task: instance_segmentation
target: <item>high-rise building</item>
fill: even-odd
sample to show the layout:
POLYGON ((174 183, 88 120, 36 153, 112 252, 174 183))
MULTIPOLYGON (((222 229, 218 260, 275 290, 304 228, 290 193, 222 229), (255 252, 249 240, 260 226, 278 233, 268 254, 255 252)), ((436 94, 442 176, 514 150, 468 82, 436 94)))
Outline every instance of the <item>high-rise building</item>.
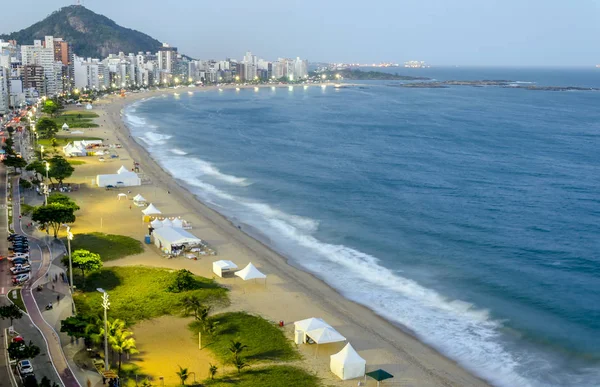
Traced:
POLYGON ((109 79, 108 70, 102 62, 97 59, 93 59, 89 58, 85 61, 83 58, 75 57, 74 63, 75 83, 75 87, 79 89, 87 88, 92 89, 100 90, 105 87, 108 87, 108 81, 109 79))
POLYGON ((46 95, 46 84, 45 80, 44 69, 42 66, 34 64, 27 64, 23 66, 23 81, 25 89, 36 89, 40 95, 46 95))
POLYGON ((163 43, 163 46, 159 49, 157 54, 158 58, 158 64, 160 70, 168 73, 173 73, 174 68, 177 57, 177 48, 169 46, 167 43, 163 43))
POLYGON ((55 62, 54 43, 54 38, 51 36, 46 36, 43 45, 41 40, 35 40, 33 45, 21 45, 22 62, 23 66, 35 65, 43 67, 44 71, 45 83, 43 93, 38 87, 39 94, 51 96, 62 93, 63 89, 62 70, 62 62, 55 62))
POLYGON ((10 98, 9 81, 9 68, 0 66, 0 114, 4 114, 8 113, 9 109, 10 98))

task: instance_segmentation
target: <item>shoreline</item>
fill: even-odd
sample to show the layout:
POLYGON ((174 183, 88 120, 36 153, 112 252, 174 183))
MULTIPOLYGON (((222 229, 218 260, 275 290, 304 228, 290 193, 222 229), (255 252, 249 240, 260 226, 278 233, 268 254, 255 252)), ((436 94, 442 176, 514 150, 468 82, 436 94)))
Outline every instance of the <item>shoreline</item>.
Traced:
MULTIPOLYGON (((427 344, 419 340, 408 328, 387 320, 369 308, 346 298, 338 291, 313 274, 292 264, 286 257, 261 241, 240 229, 230 220, 209 206, 205 204, 167 171, 163 169, 144 147, 133 138, 122 117, 123 109, 134 102, 154 97, 188 91, 195 92, 217 91, 218 87, 199 88, 182 88, 129 94, 125 98, 110 96, 107 104, 101 104, 99 109, 105 111, 109 126, 116 128, 117 138, 132 158, 142 164, 143 173, 151 179, 154 185, 166 187, 172 197, 191 212, 205 219, 220 232, 255 256, 260 257, 262 265, 268 268, 267 274, 274 274, 284 280, 285 284, 291 284, 313 303, 333 314, 338 320, 352 326, 356 334, 369 337, 355 337, 342 329, 344 334, 359 352, 363 349, 360 342, 369 342, 368 349, 376 343, 376 349, 382 348, 393 353, 399 361, 388 364, 394 358, 381 357, 377 365, 384 366, 398 378, 410 368, 420 385, 451 386, 489 386, 486 382, 468 371, 455 361, 445 356, 427 344)), ((289 85, 266 85, 258 86, 225 86, 220 88, 225 89, 263 87, 289 87, 289 85)))

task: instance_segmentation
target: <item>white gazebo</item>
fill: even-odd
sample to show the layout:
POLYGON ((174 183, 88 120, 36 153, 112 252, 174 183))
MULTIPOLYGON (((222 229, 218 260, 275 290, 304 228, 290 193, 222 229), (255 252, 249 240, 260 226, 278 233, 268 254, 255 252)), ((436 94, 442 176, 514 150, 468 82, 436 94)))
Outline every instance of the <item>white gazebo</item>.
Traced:
POLYGON ((253 279, 266 279, 267 276, 261 272, 250 262, 245 268, 239 271, 235 272, 235 275, 241 278, 245 281, 253 279))
POLYGON ((174 227, 172 222, 167 218, 165 218, 162 222, 162 226, 163 228, 166 227, 174 227))
POLYGON ((238 267, 236 264, 231 261, 227 260, 221 260, 213 262, 213 272, 220 277, 224 277, 224 274, 233 270, 237 269, 238 267))
POLYGON ((163 227, 153 231, 154 242, 156 246, 164 252, 171 253, 174 246, 182 246, 186 247, 198 245, 202 243, 202 240, 182 229, 170 227, 163 227))
POLYGON ((362 377, 365 375, 366 367, 366 362, 353 348, 350 343, 347 343, 345 347, 339 352, 330 356, 330 370, 342 380, 347 380, 362 377))
POLYGON ((146 200, 141 194, 137 194, 133 199, 134 204, 137 206, 143 206, 146 204, 146 200))
POLYGON ((117 196, 119 201, 123 198, 127 199, 127 197, 128 199, 127 194, 123 193, 119 193, 117 196))
POLYGON ((93 108, 92 104, 88 103, 86 106, 86 110, 92 110, 93 108))
POLYGON ((62 126, 62 130, 65 131, 69 131, 69 127, 67 123, 65 122, 62 126))
POLYGON ((314 317, 294 322, 294 328, 296 333, 295 338, 296 336, 296 344, 306 343, 306 332, 316 329, 326 327, 330 327, 330 325, 320 318, 315 318, 314 317))
POLYGON ((121 174, 130 172, 127 168, 122 165, 117 171, 117 174, 121 174))
POLYGON ((172 225, 172 227, 179 228, 184 228, 184 224, 183 220, 179 219, 180 218, 175 218, 175 219, 171 221, 172 225))
POLYGON ((318 353, 319 345, 339 342, 346 341, 346 338, 340 334, 337 330, 330 326, 326 327, 323 327, 307 331, 305 335, 315 343, 317 344, 315 351, 315 358, 318 353))
POLYGON ((146 209, 141 210, 143 214, 148 216, 151 215, 157 215, 163 213, 158 209, 151 203, 148 207, 144 208, 146 209))

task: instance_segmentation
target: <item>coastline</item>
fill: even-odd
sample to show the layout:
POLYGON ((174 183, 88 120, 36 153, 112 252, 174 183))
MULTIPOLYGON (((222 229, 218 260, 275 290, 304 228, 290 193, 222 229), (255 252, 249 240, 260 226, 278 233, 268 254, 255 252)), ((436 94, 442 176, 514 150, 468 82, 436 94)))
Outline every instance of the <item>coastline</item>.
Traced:
MULTIPOLYGON (((153 185, 170 192, 171 198, 187 209, 205 220, 221 234, 226 236, 233 243, 246 251, 260 267, 266 268, 266 274, 278 277, 283 285, 277 283, 268 287, 280 287, 277 291, 291 292, 293 297, 305 299, 317 309, 315 317, 323 317, 335 326, 341 326, 341 331, 367 360, 368 367, 384 367, 399 379, 430 386, 488 386, 486 382, 470 373, 460 365, 414 337, 407 328, 391 323, 366 307, 345 298, 337 291, 315 276, 289 263, 285 257, 240 229, 228 219, 202 202, 159 165, 144 148, 132 137, 122 118, 122 110, 128 105, 142 99, 186 91, 199 92, 215 91, 217 87, 199 88, 184 88, 129 94, 126 98, 110 97, 109 103, 97 105, 105 114, 110 127, 115 128, 118 140, 133 159, 141 163, 143 172, 152 180, 153 185), (326 316, 318 315, 323 310, 331 316, 331 322, 326 316)), ((268 295, 261 303, 263 310, 251 310, 273 320, 282 319, 288 324, 297 319, 312 317, 307 315, 297 315, 292 304, 271 307, 271 303, 279 300, 269 299, 268 295), (283 315, 292 316, 287 321, 283 315)), ((321 361, 323 368, 328 369, 328 365, 321 361)), ((222 89, 235 89, 231 85, 222 89)), ((255 86, 240 86, 240 88, 251 88, 255 86)), ((262 309, 254 304, 253 309, 262 309)), ((288 87, 288 85, 279 85, 276 87, 288 87)))

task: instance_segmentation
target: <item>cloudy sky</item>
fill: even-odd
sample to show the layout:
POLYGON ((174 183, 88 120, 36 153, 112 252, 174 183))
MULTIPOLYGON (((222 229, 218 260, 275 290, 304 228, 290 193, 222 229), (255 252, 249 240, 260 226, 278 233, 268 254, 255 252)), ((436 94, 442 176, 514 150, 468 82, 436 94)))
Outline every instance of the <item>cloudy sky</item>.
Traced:
MULTIPOLYGON (((590 66, 600 63, 600 0, 373 0, 369 1, 309 0, 286 1, 276 0, 231 0, 225 1, 185 0, 172 1, 144 0, 84 0, 85 6, 114 20, 120 25, 139 30, 178 47, 184 53, 197 58, 241 58, 247 49, 266 59, 301 56, 312 61, 365 62, 423 60, 435 65, 501 65, 526 66, 539 65, 590 66)), ((8 32, 24 28, 42 19, 53 11, 74 2, 54 0, 31 0, 32 6, 23 7, 19 2, 3 3, 0 24, 0 32, 8 32)))

